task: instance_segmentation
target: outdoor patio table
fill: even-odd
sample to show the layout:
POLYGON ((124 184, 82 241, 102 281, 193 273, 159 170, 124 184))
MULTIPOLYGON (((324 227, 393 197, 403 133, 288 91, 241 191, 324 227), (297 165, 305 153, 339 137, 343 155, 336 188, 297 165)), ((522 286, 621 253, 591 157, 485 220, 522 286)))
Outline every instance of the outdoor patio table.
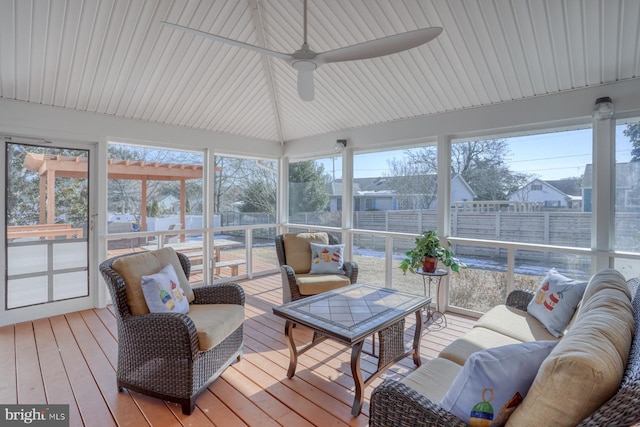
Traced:
POLYGON ((382 372, 402 358, 412 354, 415 365, 420 367, 420 340, 423 326, 422 309, 431 303, 431 297, 424 297, 387 288, 363 284, 355 284, 284 304, 273 308, 273 313, 286 319, 285 333, 290 354, 290 362, 287 375, 291 379, 295 373, 298 356, 328 338, 338 341, 351 346, 351 369, 355 384, 355 395, 351 413, 354 417, 360 414, 364 397, 364 388, 382 372), (378 358, 377 370, 364 380, 360 367, 360 360, 365 339, 373 335, 373 356, 378 358), (298 349, 293 337, 293 328, 296 323, 314 330, 312 342, 298 349), (405 316, 415 313, 416 325, 412 347, 407 352, 404 341, 405 316), (378 354, 375 354, 375 333, 379 336, 378 354))
MULTIPOLYGON (((202 255, 203 245, 202 241, 187 241, 189 242, 167 243, 162 246, 165 247, 171 247, 180 252, 184 252, 187 256, 202 255)), ((213 247, 215 254, 215 260, 220 261, 220 253, 222 248, 241 246, 241 242, 225 239, 214 239, 213 247)), ((159 248, 157 244, 149 245, 141 246, 141 249, 149 251, 155 250, 159 248)))

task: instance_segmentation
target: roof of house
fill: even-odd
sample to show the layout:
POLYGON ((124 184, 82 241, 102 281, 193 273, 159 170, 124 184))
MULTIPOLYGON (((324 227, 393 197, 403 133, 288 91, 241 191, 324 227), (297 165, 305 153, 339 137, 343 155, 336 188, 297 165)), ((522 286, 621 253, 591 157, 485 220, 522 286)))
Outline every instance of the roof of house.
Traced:
MULTIPOLYGON (((384 193, 389 194, 396 193, 394 182, 402 183, 407 177, 370 177, 366 178, 353 178, 353 191, 354 195, 369 193, 384 193)), ((330 195, 337 196, 342 195, 342 179, 336 179, 327 184, 327 189, 330 195)), ((456 181, 461 183, 469 192, 475 196, 475 194, 471 188, 461 175, 455 174, 452 178, 452 182, 456 181)), ((425 185, 433 185, 435 187, 437 180, 437 175, 433 175, 421 176, 420 179, 424 179, 428 181, 425 185)))
POLYGON ((557 190, 569 196, 581 196, 581 188, 582 180, 579 178, 565 178, 567 179, 555 180, 545 180, 543 181, 557 190))

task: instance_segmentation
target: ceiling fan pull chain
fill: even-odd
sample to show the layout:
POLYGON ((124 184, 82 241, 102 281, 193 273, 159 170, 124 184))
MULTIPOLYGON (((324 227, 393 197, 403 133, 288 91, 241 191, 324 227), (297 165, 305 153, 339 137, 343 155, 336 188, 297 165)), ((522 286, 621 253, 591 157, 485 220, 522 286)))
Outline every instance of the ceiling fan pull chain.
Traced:
POLYGON ((303 41, 304 45, 307 45, 307 0, 304 0, 303 7, 303 41))

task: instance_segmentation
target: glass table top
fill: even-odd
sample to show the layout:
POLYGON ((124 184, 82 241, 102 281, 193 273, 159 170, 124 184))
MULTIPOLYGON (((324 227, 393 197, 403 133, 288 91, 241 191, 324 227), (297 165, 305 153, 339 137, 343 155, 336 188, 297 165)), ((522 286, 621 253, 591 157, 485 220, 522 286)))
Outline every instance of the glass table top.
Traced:
POLYGON ((386 288, 363 284, 355 284, 285 304, 273 309, 274 313, 297 323, 301 323, 316 329, 324 330, 348 340, 354 340, 380 328, 389 325, 429 304, 430 298, 386 288))

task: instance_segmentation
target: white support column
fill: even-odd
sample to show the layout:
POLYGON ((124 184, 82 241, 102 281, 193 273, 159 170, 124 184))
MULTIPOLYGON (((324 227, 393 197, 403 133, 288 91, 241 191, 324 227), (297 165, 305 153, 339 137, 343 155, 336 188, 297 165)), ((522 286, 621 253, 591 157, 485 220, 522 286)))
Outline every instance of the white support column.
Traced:
POLYGON ((437 139, 438 171, 437 176, 437 222, 438 234, 445 238, 450 236, 451 200, 451 138, 447 135, 440 135, 437 139))
MULTIPOLYGON (((108 184, 108 141, 102 140, 96 146, 96 159, 90 159, 90 171, 95 166, 95 171, 94 175, 95 179, 91 190, 95 190, 96 196, 91 199, 90 208, 90 216, 89 221, 93 226, 93 230, 87 230, 91 234, 90 243, 93 238, 93 253, 95 255, 89 258, 97 267, 99 260, 106 260, 108 255, 107 242, 100 236, 104 235, 107 229, 107 217, 106 217, 108 202, 107 192, 108 184), (104 189, 100 192, 96 189, 104 189)), ((94 301, 95 306, 101 308, 112 302, 105 283, 100 276, 97 280, 97 291, 96 296, 97 300, 94 301)), ((98 271, 93 271, 94 277, 99 277, 98 271)))
MULTIPOLYGON (((353 170, 353 151, 348 144, 342 154, 342 226, 343 230, 353 228, 353 179, 354 175, 353 170)), ((350 233, 343 233, 343 242, 345 245, 345 249, 346 259, 351 260, 353 259, 352 247, 353 243, 353 235, 350 233)))
POLYGON ((213 240, 214 232, 212 231, 215 226, 215 222, 214 218, 215 212, 214 194, 215 188, 215 158, 216 154, 213 149, 207 149, 204 154, 203 177, 203 195, 205 202, 205 210, 203 214, 203 227, 209 231, 203 235, 203 277, 204 283, 210 283, 214 278, 214 271, 213 240))
MULTIPOLYGON (((289 165, 289 157, 281 157, 278 162, 279 165, 278 170, 277 202, 277 214, 278 216, 276 220, 277 224, 281 226, 283 224, 289 221, 288 213, 289 201, 288 185, 289 165)), ((280 228, 277 232, 283 232, 280 228)))
POLYGON ((342 154, 342 222, 343 228, 350 229, 353 225, 353 184, 353 151, 348 145, 342 154))
POLYGON ((613 250, 615 227, 615 118, 598 120, 594 117, 593 126, 593 157, 592 180, 592 247, 597 252, 595 262, 592 263, 592 273, 604 268, 613 267, 613 260, 609 254, 613 250))
MULTIPOLYGON (((437 176, 437 229, 438 233, 442 239, 446 239, 450 236, 451 230, 451 137, 448 135, 440 135, 437 139, 438 171, 437 176)), ((449 301, 449 275, 442 278, 440 285, 444 289, 435 297, 439 299, 437 305, 443 313, 447 310, 449 301)))

